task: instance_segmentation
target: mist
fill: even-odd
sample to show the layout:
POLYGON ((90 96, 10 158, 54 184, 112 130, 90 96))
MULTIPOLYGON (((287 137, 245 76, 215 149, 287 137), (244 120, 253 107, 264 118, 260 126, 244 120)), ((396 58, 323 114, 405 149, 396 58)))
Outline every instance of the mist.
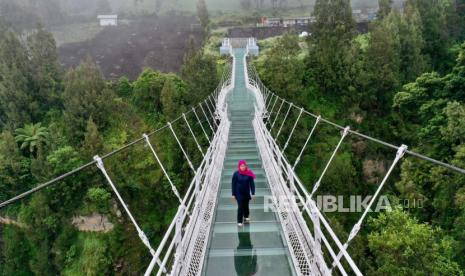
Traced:
MULTIPOLYGON (((80 0, 19 0, 15 1, 7 0, 0 0, 0 17, 4 20, 12 23, 16 28, 27 27, 33 27, 39 21, 45 25, 53 25, 60 24, 64 22, 79 21, 86 19, 94 18, 97 14, 116 13, 122 16, 135 16, 143 14, 191 13, 195 13, 196 5, 196 0, 80 0)), ((310 13, 316 0, 233 0, 229 1, 221 0, 206 0, 207 6, 210 12, 214 13, 221 12, 246 12, 254 11, 260 13, 261 10, 269 10, 274 8, 287 9, 303 8, 303 10, 310 13), (249 2, 250 9, 244 9, 244 2, 249 2)), ((352 0, 351 2, 353 9, 378 8, 378 0, 352 0)), ((396 7, 401 7, 404 0, 394 0, 392 4, 396 7)))

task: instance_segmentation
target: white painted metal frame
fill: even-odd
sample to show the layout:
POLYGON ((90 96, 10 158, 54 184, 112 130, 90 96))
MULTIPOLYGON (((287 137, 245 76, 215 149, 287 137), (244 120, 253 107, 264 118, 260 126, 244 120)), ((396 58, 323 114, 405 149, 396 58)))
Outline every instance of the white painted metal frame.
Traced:
MULTIPOLYGON (((267 178, 273 195, 273 202, 282 225, 296 271, 301 275, 331 275, 331 268, 323 257, 322 244, 341 275, 349 275, 342 263, 344 261, 355 275, 363 275, 327 221, 294 171, 293 167, 283 154, 272 135, 263 122, 263 115, 267 113, 263 98, 262 85, 257 76, 252 80, 246 72, 246 86, 256 95, 257 101, 255 116, 253 123, 255 133, 267 178), (305 220, 304 215, 308 218, 310 225, 313 229, 313 233, 309 230, 309 225, 305 220), (336 253, 341 253, 340 259, 336 253), (332 244, 336 245, 336 251, 332 244), (298 204, 297 200, 302 204, 298 204)), ((247 72, 247 64, 244 68, 247 72)), ((314 131, 315 125, 311 133, 314 131)))
MULTIPOLYGON (((195 171, 195 175, 188 188, 168 229, 154 254, 151 262, 144 275, 151 275, 157 265, 156 275, 166 274, 171 275, 199 275, 201 272, 212 223, 215 205, 220 184, 223 165, 227 147, 230 125, 227 113, 226 95, 234 88, 234 71, 235 61, 233 60, 231 69, 227 73, 227 77, 223 76, 222 82, 214 93, 215 102, 214 119, 220 121, 210 141, 210 145, 200 165, 195 171)), ((207 117, 204 110, 201 111, 207 117)))

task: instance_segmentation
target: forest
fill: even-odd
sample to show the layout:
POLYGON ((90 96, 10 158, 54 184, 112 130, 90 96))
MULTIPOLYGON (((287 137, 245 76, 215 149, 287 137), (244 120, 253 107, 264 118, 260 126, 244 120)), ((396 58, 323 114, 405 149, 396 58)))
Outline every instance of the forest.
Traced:
MULTIPOLYGON (((4 26, 0 30, 0 123, 1 127, 0 152, 0 201, 4 201, 41 183, 89 162, 96 153, 102 155, 116 149, 172 120, 207 97, 217 86, 227 60, 204 54, 203 48, 195 48, 195 41, 189 40, 180 75, 163 73, 147 68, 133 82, 124 77, 116 81, 106 81, 97 65, 89 58, 73 69, 65 70, 58 62, 55 42, 52 35, 40 25, 24 39, 11 29, 4 26)), ((0 225, 0 275, 77 275, 140 274, 150 261, 148 252, 118 205, 101 173, 92 167, 2 210, 0 216, 8 223, 0 225), (111 224, 110 231, 81 232, 76 225, 76 218, 100 216, 111 224)), ((106 165, 150 240, 156 245, 177 207, 170 187, 153 157, 141 144, 120 153, 107 160, 106 165)), ((186 163, 178 162, 181 151, 168 130, 151 138, 153 144, 163 149, 160 157, 181 192, 192 176, 186 163)), ((187 141, 186 125, 172 124, 182 141, 191 146, 193 160, 197 166, 201 157, 191 140, 187 141)), ((193 126, 197 120, 189 115, 188 119, 193 126)), ((201 145, 208 144, 205 137, 201 145)))
MULTIPOLYGON (((250 60, 255 66, 261 79, 270 90, 310 111, 369 135, 397 145, 406 144, 409 149, 465 169, 465 2, 448 0, 406 0, 401 10, 394 8, 391 0, 380 0, 377 18, 369 24, 368 34, 356 33, 350 0, 315 0, 312 14, 317 21, 309 27, 310 37, 301 37, 292 32, 258 42, 261 50, 259 57, 250 60)), ((146 67, 135 80, 123 77, 117 80, 106 80, 97 63, 89 57, 74 68, 66 69, 59 63, 56 43, 52 34, 39 23, 25 34, 1 17, 0 24, 0 203, 90 161, 94 155, 108 153, 164 125, 203 100, 214 91, 230 61, 209 50, 213 30, 205 1, 200 0, 196 11, 206 38, 200 43, 189 40, 179 74, 161 72, 146 67)), ((97 167, 93 166, 0 210, 0 275, 139 275, 143 273, 151 257, 97 167), (80 231, 80 218, 96 218, 104 228, 97 231, 80 231)), ((408 156, 395 171, 383 191, 396 204, 391 212, 371 213, 360 234, 351 243, 348 250, 365 275, 463 275, 465 270, 465 176, 408 156), (422 206, 405 206, 405 202, 421 202, 422 206)), ((141 144, 115 154, 105 161, 106 167, 152 244, 157 245, 176 211, 177 202, 169 184, 150 152, 141 144)), ((368 195, 373 193, 396 153, 384 147, 349 136, 331 166, 317 194, 368 195)), ((340 137, 339 130, 321 125, 297 168, 297 173, 310 191, 340 137)), ((183 156, 171 133, 165 130, 151 138, 176 186, 182 194, 193 176, 186 162, 178 162, 183 156)), ((361 214, 327 213, 328 217, 341 240, 346 240, 351 227, 361 214)), ((184 123, 172 124, 197 167, 202 159, 184 123)), ((298 132, 285 152, 291 161, 296 158, 307 133, 298 132)), ((307 116, 298 122, 301 127, 310 130, 315 120, 307 116)), ((208 140, 201 138, 201 146, 208 146, 208 140)), ((287 138, 283 135, 277 143, 284 144, 287 138)), ((193 126, 197 121, 191 116, 187 118, 193 126)), ((292 125, 286 125, 283 133, 289 132, 292 125)), ((299 114, 295 112, 289 115, 295 119, 299 114)), ((23 26, 30 29, 31 21, 23 26)))
MULTIPOLYGON (((260 42, 261 55, 253 61, 261 79, 272 91, 314 113, 319 114, 342 125, 348 125, 361 132, 397 145, 406 144, 413 151, 465 168, 465 17, 464 9, 457 9, 452 1, 406 0, 402 12, 391 8, 391 0, 380 0, 377 19, 370 23, 368 34, 356 34, 349 1, 322 1, 316 1, 314 12, 317 21, 311 28, 310 38, 300 38, 293 33, 260 42)), ((348 249, 366 275, 462 275, 465 270, 464 202, 465 176, 413 157, 406 157, 382 191, 396 204, 392 212, 370 214, 368 221, 348 249)), ((372 142, 349 136, 334 160, 317 194, 372 195, 396 153, 372 142)), ((310 190, 317 179, 340 137, 339 130, 322 124, 297 169, 298 174, 310 190)), ((360 213, 327 213, 328 220, 337 225, 338 236, 346 240, 353 224, 357 221, 360 213)), ((290 160, 295 160, 308 133, 297 132, 286 153, 290 160)), ((316 119, 305 117, 299 124, 306 129, 311 129, 316 119)), ((294 109, 290 121, 298 117, 298 109, 294 109)), ((280 145, 284 145, 287 137, 281 136, 280 145)))

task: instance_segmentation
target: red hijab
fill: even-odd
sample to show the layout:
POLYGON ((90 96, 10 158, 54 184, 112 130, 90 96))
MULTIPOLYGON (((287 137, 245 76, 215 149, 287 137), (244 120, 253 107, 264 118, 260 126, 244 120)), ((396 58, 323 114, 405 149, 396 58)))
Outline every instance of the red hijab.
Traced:
POLYGON ((240 166, 243 164, 247 166, 246 161, 244 160, 239 160, 238 165, 238 171, 240 174, 249 176, 253 178, 254 180, 256 177, 256 175, 247 167, 245 171, 241 171, 240 166))

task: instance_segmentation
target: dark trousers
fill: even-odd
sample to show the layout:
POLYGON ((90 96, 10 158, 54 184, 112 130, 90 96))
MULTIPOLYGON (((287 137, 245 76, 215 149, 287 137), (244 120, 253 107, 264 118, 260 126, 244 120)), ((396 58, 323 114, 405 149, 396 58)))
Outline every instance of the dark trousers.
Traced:
POLYGON ((237 220, 238 223, 243 223, 243 219, 244 217, 247 218, 249 217, 249 201, 248 199, 244 199, 244 200, 237 201, 238 205, 237 220))

